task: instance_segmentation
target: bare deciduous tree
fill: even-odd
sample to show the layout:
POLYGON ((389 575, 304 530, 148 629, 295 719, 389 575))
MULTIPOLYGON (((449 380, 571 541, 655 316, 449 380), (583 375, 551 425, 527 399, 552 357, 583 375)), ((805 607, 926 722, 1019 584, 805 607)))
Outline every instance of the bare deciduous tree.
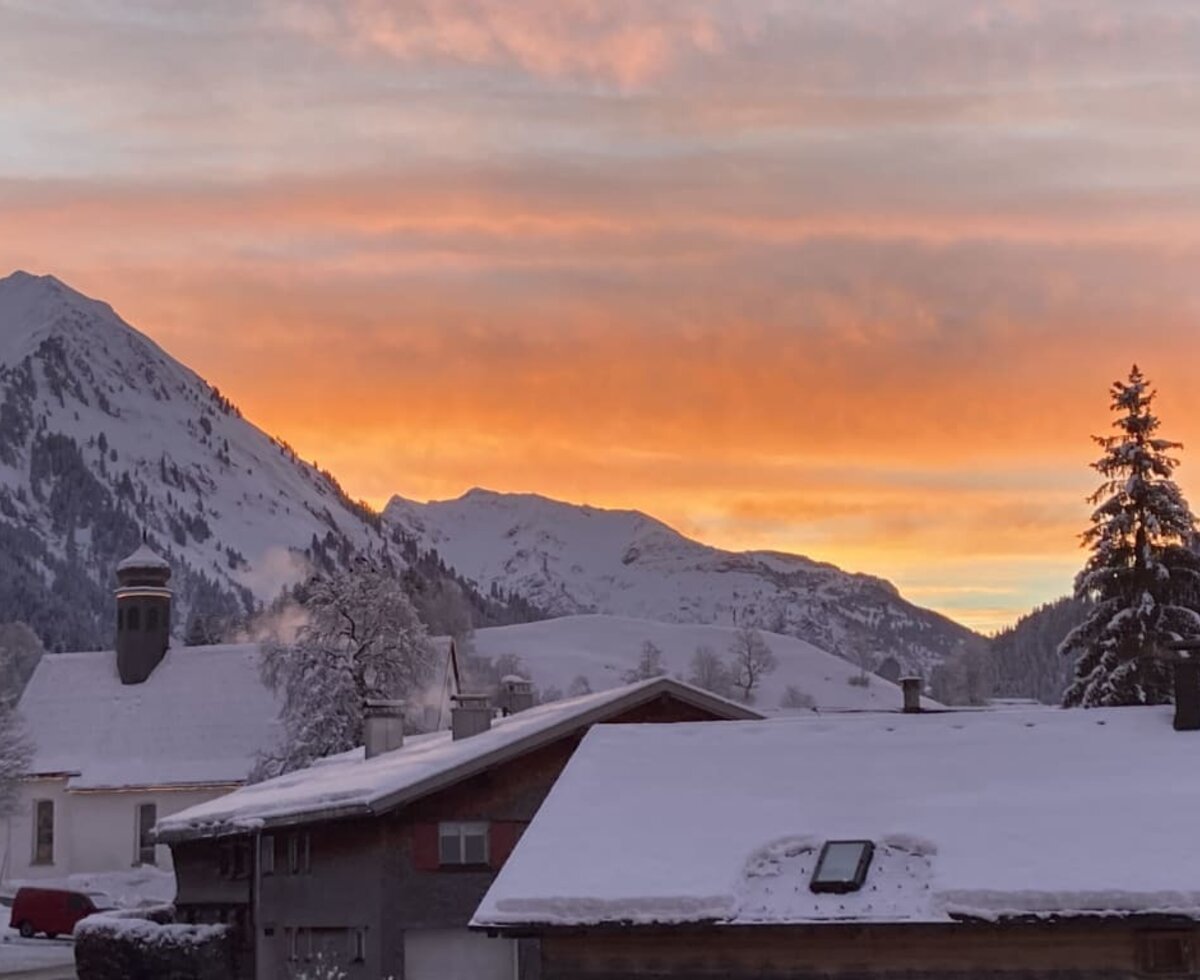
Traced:
POLYGON ((731 669, 732 683, 744 702, 753 703, 755 690, 759 685, 763 676, 775 670, 778 664, 776 656, 759 631, 752 628, 742 628, 737 631, 730 646, 731 669))

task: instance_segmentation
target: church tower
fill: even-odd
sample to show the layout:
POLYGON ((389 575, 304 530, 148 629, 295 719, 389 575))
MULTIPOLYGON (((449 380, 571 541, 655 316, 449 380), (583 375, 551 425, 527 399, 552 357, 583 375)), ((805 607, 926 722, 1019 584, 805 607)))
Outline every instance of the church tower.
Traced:
POLYGON ((167 584, 172 574, 169 563, 144 543, 118 564, 116 660, 119 676, 123 684, 138 684, 144 682, 162 659, 169 645, 171 604, 172 594, 167 584))

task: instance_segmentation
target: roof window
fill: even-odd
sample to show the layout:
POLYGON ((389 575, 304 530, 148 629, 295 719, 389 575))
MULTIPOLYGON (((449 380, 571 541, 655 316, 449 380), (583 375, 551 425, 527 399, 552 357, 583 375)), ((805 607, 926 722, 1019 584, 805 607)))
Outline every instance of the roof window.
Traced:
POLYGON ((873 841, 828 841, 824 844, 810 882, 810 890, 815 893, 845 893, 857 891, 862 887, 873 856, 874 848, 873 841))

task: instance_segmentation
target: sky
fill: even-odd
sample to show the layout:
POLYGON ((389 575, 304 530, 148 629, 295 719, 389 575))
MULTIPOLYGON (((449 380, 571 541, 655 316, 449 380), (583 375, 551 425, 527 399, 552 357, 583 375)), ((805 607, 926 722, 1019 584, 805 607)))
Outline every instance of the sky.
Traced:
MULTIPOLYGON (((1071 589, 1095 480, 1092 435, 1108 431, 1108 385, 1137 361, 1158 387, 1164 434, 1200 448, 1200 5, 1193 0, 417 0, 208 0, 204 5, 86 0, 0 0, 0 269, 50 273, 101 299, 230 396, 252 420, 336 474, 350 493, 381 507, 392 494, 439 500, 478 486, 644 510, 713 545, 793 551, 892 579, 910 599, 988 631, 1071 589)), ((1184 449, 1178 482, 1200 504, 1200 460, 1184 449)))

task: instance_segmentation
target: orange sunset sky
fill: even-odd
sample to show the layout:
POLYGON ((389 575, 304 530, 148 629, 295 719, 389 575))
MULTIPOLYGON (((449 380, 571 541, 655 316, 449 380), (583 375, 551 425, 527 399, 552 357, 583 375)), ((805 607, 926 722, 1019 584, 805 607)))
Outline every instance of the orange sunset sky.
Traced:
POLYGON ((0 269, 50 273, 101 299, 233 398, 253 421, 336 473, 349 492, 381 507, 393 492, 420 499, 454 496, 475 485, 645 510, 714 545, 791 550, 892 579, 909 598, 988 631, 1070 588, 1094 480, 1090 435, 1108 428, 1107 385, 1137 360, 1158 387, 1165 435, 1187 442, 1178 482, 1200 504, 1200 5, 1193 0, 837 0, 405 0, 215 0, 202 4, 74 0, 0 0, 0 269))

